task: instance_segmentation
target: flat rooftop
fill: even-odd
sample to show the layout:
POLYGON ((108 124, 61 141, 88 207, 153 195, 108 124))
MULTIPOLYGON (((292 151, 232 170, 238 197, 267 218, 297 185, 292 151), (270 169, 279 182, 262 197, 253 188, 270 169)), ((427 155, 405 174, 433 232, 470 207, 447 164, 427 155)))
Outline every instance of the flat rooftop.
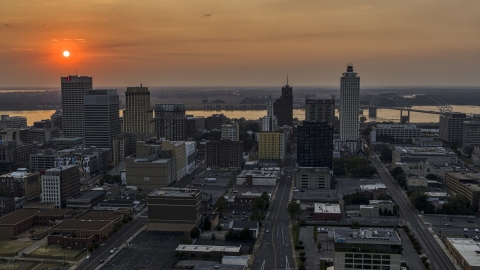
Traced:
POLYGON ((178 251, 203 252, 203 253, 214 252, 240 252, 241 250, 241 245, 239 246, 217 246, 197 245, 180 245, 174 250, 178 251))
POLYGON ((245 266, 238 265, 218 264, 201 263, 197 263, 193 269, 191 270, 244 270, 245 268, 245 266))
POLYGON ((77 200, 87 200, 96 198, 104 195, 105 193, 104 191, 96 190, 89 190, 91 191, 87 191, 81 192, 73 197, 72 199, 77 200))
POLYGON ((155 190, 148 195, 148 197, 194 197, 198 194, 201 193, 201 190, 184 188, 170 188, 166 189, 159 189, 155 190))
POLYGON ((248 175, 252 175, 253 178, 259 177, 262 178, 276 178, 279 176, 280 170, 272 169, 268 170, 263 168, 260 170, 242 170, 238 176, 236 176, 240 178, 244 178, 248 175))
POLYGON ((456 155, 451 149, 443 147, 435 147, 427 146, 429 147, 411 146, 395 146, 394 149, 398 152, 403 154, 424 155, 456 155))
POLYGON ((470 238, 447 238, 447 242, 449 242, 458 252, 462 257, 470 266, 471 267, 479 267, 480 265, 480 245, 472 239, 470 238))
POLYGON ((109 225, 112 221, 108 220, 81 220, 67 219, 56 225, 52 227, 53 229, 70 230, 99 230, 109 225))
POLYGON ((35 216, 43 216, 47 217, 52 216, 61 216, 67 214, 73 210, 69 209, 43 209, 45 210, 37 209, 20 209, 18 210, 13 212, 2 217, 0 217, 0 225, 14 225, 29 218, 31 218, 35 216))
POLYGON ((314 213, 326 213, 341 214, 341 209, 339 204, 321 203, 315 203, 314 206, 314 213))
POLYGON ((430 197, 450 197, 450 195, 446 192, 425 192, 424 194, 430 197))
POLYGON ((386 188, 385 184, 381 183, 377 183, 375 184, 370 184, 364 185, 360 185, 360 190, 373 190, 382 189, 386 189, 386 188))
POLYGON ((330 168, 326 167, 298 167, 296 172, 297 174, 308 173, 317 173, 330 174, 330 168))
POLYGON ((391 229, 381 229, 377 228, 373 229, 369 228, 369 229, 364 228, 356 229, 350 229, 343 228, 339 229, 334 229, 334 242, 341 243, 354 243, 377 244, 382 244, 393 245, 391 244, 401 245, 401 240, 399 236, 395 230, 391 229))
POLYGON ((75 217, 75 220, 86 220, 107 221, 111 221, 116 219, 123 213, 119 213, 115 211, 103 210, 88 210, 75 217))

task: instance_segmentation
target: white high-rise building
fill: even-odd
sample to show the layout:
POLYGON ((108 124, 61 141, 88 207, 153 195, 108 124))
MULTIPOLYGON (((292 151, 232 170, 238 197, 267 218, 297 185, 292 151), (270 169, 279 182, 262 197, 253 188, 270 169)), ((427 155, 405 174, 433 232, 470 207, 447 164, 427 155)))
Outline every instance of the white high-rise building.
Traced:
POLYGON ((273 102, 271 97, 270 95, 267 107, 267 115, 263 117, 262 124, 262 131, 274 131, 274 126, 278 125, 277 124, 277 118, 274 114, 274 109, 273 102))
POLYGON ((225 124, 221 126, 221 139, 229 139, 232 141, 238 141, 240 140, 239 135, 239 126, 238 122, 235 121, 233 124, 225 124))
POLYGON ((73 75, 66 77, 61 77, 61 87, 62 109, 62 127, 64 136, 68 138, 80 137, 84 137, 85 130, 84 119, 85 116, 84 111, 84 97, 86 90, 92 90, 92 77, 73 75))
POLYGON ((353 151, 355 151, 357 147, 357 141, 359 137, 359 105, 360 79, 354 71, 353 69, 353 65, 349 64, 346 72, 344 72, 340 80, 341 85, 340 88, 340 143, 347 146, 353 151))

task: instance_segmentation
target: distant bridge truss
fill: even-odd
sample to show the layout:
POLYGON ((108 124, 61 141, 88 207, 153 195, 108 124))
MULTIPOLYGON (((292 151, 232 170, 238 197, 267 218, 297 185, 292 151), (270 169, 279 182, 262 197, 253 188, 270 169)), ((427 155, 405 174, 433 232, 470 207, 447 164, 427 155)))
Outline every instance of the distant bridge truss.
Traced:
POLYGON ((424 105, 426 104, 436 106, 440 113, 449 113, 453 112, 453 108, 446 101, 441 98, 437 96, 419 94, 408 98, 403 97, 398 95, 394 93, 385 93, 374 96, 376 97, 370 100, 369 105, 377 107, 393 107, 409 109, 413 106, 421 104, 424 105))

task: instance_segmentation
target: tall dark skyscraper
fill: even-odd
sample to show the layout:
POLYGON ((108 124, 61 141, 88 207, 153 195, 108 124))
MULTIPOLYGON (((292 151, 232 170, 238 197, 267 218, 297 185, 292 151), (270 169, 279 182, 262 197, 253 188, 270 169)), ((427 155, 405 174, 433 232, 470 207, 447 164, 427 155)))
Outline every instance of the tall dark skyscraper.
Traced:
POLYGON ((293 95, 292 88, 288 84, 288 76, 287 79, 287 83, 282 89, 282 93, 281 97, 277 99, 274 103, 274 114, 277 119, 277 124, 280 126, 286 125, 293 126, 293 95))
POLYGON ((302 125, 297 125, 297 162, 299 167, 326 167, 333 168, 333 125, 325 121, 304 121, 302 125))
POLYGON ((92 77, 73 75, 66 77, 61 77, 62 114, 62 128, 64 136, 68 138, 79 137, 84 137, 84 132, 85 128, 84 121, 84 97, 86 90, 92 90, 92 77))
POLYGON ((99 90, 87 90, 84 97, 85 130, 85 144, 87 147, 94 146, 101 148, 112 148, 112 144, 114 137, 121 133, 121 128, 119 116, 119 95, 117 94, 117 90, 110 90, 103 89, 99 90))
POLYGON ((158 138, 164 138, 170 141, 181 141, 185 140, 186 125, 185 112, 185 108, 184 104, 155 104, 155 128, 158 138))

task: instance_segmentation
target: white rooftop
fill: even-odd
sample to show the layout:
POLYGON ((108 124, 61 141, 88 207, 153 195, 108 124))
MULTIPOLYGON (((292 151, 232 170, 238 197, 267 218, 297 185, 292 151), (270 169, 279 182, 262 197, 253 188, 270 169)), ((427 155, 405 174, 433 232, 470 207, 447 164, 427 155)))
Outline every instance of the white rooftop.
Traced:
POLYGON ((448 155, 455 154, 451 149, 443 147, 430 147, 410 146, 395 146, 395 150, 403 154, 424 155, 448 155))
POLYGON ((447 241, 451 243, 451 244, 468 264, 471 267, 479 267, 480 265, 480 248, 479 244, 474 241, 473 239, 467 238, 447 238, 447 241))
POLYGON ((198 245, 184 245, 180 244, 176 249, 176 251, 186 251, 207 252, 240 252, 241 248, 241 246, 235 247, 237 246, 218 246, 198 245))
POLYGON ((382 189, 386 189, 386 188, 385 184, 381 183, 374 183, 376 184, 372 184, 360 185, 360 189, 363 190, 373 190, 382 189))
POLYGON ((450 195, 446 192, 425 192, 424 194, 428 196, 429 197, 450 197, 450 195))
POLYGON ((314 213, 334 213, 341 214, 341 209, 339 204, 321 203, 315 203, 314 206, 314 213))

